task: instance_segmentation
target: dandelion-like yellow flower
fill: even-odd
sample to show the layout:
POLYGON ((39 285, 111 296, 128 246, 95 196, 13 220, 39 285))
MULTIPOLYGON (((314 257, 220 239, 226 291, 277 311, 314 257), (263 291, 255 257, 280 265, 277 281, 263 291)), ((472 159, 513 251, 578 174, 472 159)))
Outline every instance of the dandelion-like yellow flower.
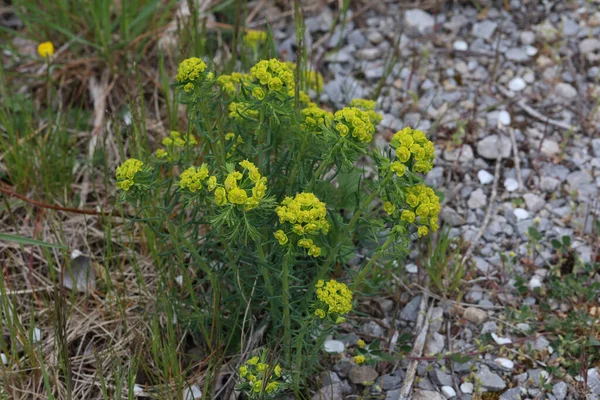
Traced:
POLYGON ((117 181, 116 186, 121 189, 128 191, 134 183, 134 178, 136 174, 142 170, 144 163, 138 159, 130 158, 121 165, 116 169, 116 175, 117 181))
POLYGON ((400 169, 397 165, 403 165, 409 168, 412 172, 427 174, 433 167, 433 163, 435 156, 435 148, 432 141, 428 140, 424 132, 407 127, 395 133, 390 144, 396 151, 396 156, 397 160, 392 165, 392 170, 400 176, 404 175, 404 172, 400 173, 400 169))
POLYGON ((363 364, 365 361, 365 356, 363 355, 358 355, 353 358, 355 363, 358 364, 363 364))
POLYGON ((357 347, 363 349, 361 348, 365 348, 366 344, 364 340, 360 339, 357 342, 357 347))
POLYGON ((316 289, 317 297, 319 301, 326 305, 327 313, 332 314, 332 313, 339 314, 346 314, 352 310, 352 291, 344 284, 336 281, 332 279, 322 287, 316 289))
POLYGON ((39 56, 43 58, 47 58, 51 57, 54 53, 54 46, 52 42, 48 41, 39 44, 37 49, 39 56))
POLYGON ((180 179, 180 189, 187 189, 193 193, 203 188, 203 181, 207 179, 209 174, 208 168, 204 165, 197 168, 192 166, 187 169, 181 174, 180 179))
POLYGON ((192 82, 197 81, 201 79, 202 75, 206 68, 206 63, 201 59, 196 57, 192 57, 182 61, 178 67, 176 78, 177 83, 192 82))

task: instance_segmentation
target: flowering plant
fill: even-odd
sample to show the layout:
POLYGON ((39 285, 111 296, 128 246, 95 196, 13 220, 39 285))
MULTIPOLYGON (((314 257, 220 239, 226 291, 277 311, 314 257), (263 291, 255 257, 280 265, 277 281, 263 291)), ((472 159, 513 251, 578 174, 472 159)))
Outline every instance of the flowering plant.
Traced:
MULTIPOLYGON (((157 235, 164 246, 153 250, 158 267, 181 266, 193 296, 174 293, 179 322, 198 327, 207 353, 224 355, 243 351, 243 339, 247 326, 265 322, 280 363, 251 358, 239 371, 242 385, 251 395, 268 397, 282 389, 279 363, 297 373, 291 378, 297 386, 299 373, 309 366, 309 353, 318 348, 328 329, 344 321, 353 306, 353 292, 364 290, 367 279, 380 260, 395 259, 407 250, 409 241, 438 229, 439 199, 433 190, 424 185, 421 177, 433 167, 434 148, 423 132, 408 127, 395 134, 386 153, 371 150, 370 144, 382 117, 375 110, 376 102, 356 98, 345 108, 335 111, 323 109, 298 87, 322 87, 322 78, 314 73, 300 73, 295 66, 275 59, 258 61, 247 73, 219 74, 211 70, 201 58, 183 60, 175 78, 179 102, 187 105, 188 117, 186 132, 171 131, 153 155, 143 154, 124 162, 115 172, 121 200, 137 205, 138 215, 150 228, 146 234, 157 235), (376 177, 368 177, 358 161, 366 157, 376 163, 376 177), (349 263, 359 253, 370 261, 356 266, 349 263), (336 266, 347 269, 338 280, 331 279, 336 266)), ((173 286, 165 281, 165 291, 173 286)), ((258 40, 250 34, 245 40, 258 40)))

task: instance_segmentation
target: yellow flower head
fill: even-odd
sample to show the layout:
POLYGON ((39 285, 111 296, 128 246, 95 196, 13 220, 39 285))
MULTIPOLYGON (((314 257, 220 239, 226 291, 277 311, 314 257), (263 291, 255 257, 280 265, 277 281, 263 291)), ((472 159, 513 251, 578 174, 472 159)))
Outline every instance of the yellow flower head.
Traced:
POLYGON ((225 189, 222 187, 217 187, 214 194, 215 196, 215 203, 220 206, 224 206, 227 202, 227 195, 225 189))
POLYGON ((117 187, 126 191, 129 190, 134 183, 134 178, 136 174, 142 170, 144 163, 138 159, 130 158, 121 165, 116 169, 117 187))
POLYGON ((54 46, 52 42, 48 41, 39 44, 37 49, 39 56, 43 58, 47 58, 51 57, 54 53, 54 46))
POLYGON ((187 189, 193 193, 197 191, 203 187, 202 182, 208 178, 209 173, 208 169, 205 164, 197 168, 192 166, 187 169, 181 174, 180 179, 180 189, 187 189))
POLYGON ((325 318, 326 314, 326 312, 322 309, 316 309, 315 311, 315 315, 320 318, 322 319, 325 318))
POLYGON ((304 122, 301 124, 301 128, 306 131, 315 134, 321 134, 323 131, 323 127, 329 124, 333 119, 333 114, 320 108, 316 104, 312 104, 312 105, 302 110, 301 112, 304 118, 304 122))
POLYGON ((293 95, 295 85, 293 72, 287 64, 276 59, 271 59, 269 60, 262 60, 250 69, 250 75, 253 81, 261 85, 265 89, 289 95, 293 95))
POLYGON ((335 130, 343 137, 350 135, 353 139, 363 143, 369 143, 372 139, 372 137, 375 132, 375 126, 367 112, 355 107, 347 107, 334 113, 335 130))
MULTIPOLYGON (((415 224, 419 237, 427 235, 430 230, 437 231, 438 227, 438 217, 440 210, 439 198, 432 189, 422 184, 410 186, 405 189, 405 204, 394 204, 390 203, 394 208, 398 207, 402 210, 400 214, 400 220, 410 224, 415 224)), ((384 209, 387 207, 384 204, 384 209)))
POLYGON ((192 57, 182 61, 178 67, 176 78, 177 83, 183 83, 199 81, 202 77, 202 73, 206 70, 206 63, 201 59, 196 57, 192 57))
POLYGON ((259 361, 259 357, 257 356, 255 356, 253 357, 247 361, 247 364, 250 365, 257 365, 259 361))
POLYGON ((277 378, 281 377, 282 369, 280 365, 278 364, 277 364, 274 369, 274 373, 277 378))
POLYGON ((392 215, 395 210, 395 205, 392 203, 388 201, 386 201, 383 206, 384 211, 389 215, 392 215))
POLYGON ((277 391, 279 387, 279 385, 277 382, 273 381, 266 385, 265 392, 271 394, 277 391))
POLYGON ((352 310, 352 291, 344 284, 336 281, 332 279, 316 291, 318 300, 323 304, 326 309, 327 313, 344 314, 346 314, 352 310))
POLYGON ((365 361, 365 356, 363 355, 358 355, 353 358, 355 363, 358 364, 363 364, 365 361))
POLYGON ((357 347, 362 348, 360 349, 365 348, 366 344, 364 341, 365 340, 359 339, 357 342, 357 347))
POLYGON ((275 237, 278 241, 280 245, 284 245, 288 243, 288 238, 284 231, 283 230, 279 230, 274 233, 274 234, 275 237))
POLYGON ((155 156, 159 159, 164 159, 168 157, 168 152, 163 149, 157 149, 155 153, 155 156))
POLYGON ((403 164, 410 168, 413 172, 427 174, 433 167, 433 163, 435 156, 435 148, 432 141, 428 140, 424 132, 407 127, 394 134, 390 144, 396 151, 396 156, 397 160, 392 164, 403 164))
POLYGON ((253 30, 247 30, 245 37, 244 35, 244 40, 248 43, 253 47, 254 47, 263 42, 266 41, 267 37, 267 33, 263 31, 253 30))
POLYGON ((358 99, 353 99, 348 106, 358 108, 366 112, 369 118, 374 125, 379 124, 383 119, 382 115, 374 111, 376 104, 376 102, 372 100, 358 99))
POLYGON ((162 140, 162 144, 166 146, 172 146, 180 148, 187 146, 196 146, 197 142, 196 138, 191 134, 187 134, 183 135, 179 132, 175 131, 171 131, 168 137, 167 137, 162 140))

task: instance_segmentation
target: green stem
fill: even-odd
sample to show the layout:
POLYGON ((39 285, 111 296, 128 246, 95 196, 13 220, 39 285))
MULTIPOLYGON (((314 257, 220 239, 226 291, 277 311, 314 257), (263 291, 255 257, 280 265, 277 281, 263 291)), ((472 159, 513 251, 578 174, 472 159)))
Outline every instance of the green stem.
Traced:
MULTIPOLYGON (((361 215, 367 210, 371 203, 375 198, 378 194, 378 191, 374 191, 361 205, 360 207, 354 214, 348 225, 348 232, 352 232, 361 215)), ((379 186, 382 186, 390 179, 391 175, 389 172, 384 178, 379 186)))
POLYGON ((354 279, 352 286, 352 290, 359 290, 362 283, 367 276, 370 271, 372 267, 380 257, 390 246, 394 242, 395 234, 390 235, 386 241, 378 251, 370 260, 368 263, 359 273, 354 279))
POLYGON ((303 140, 300 150, 297 156, 291 173, 289 177, 288 195, 290 196, 293 194, 293 190, 294 184, 299 168, 301 162, 303 157, 306 150, 306 146, 308 142, 307 139, 308 134, 305 134, 303 140))
POLYGON ((291 362, 290 352, 291 348, 291 321, 290 312, 289 289, 289 284, 290 262, 293 263, 295 259, 292 246, 289 246, 289 250, 284 257, 282 272, 282 300, 283 312, 284 334, 283 342, 285 359, 289 362, 291 362))
POLYGON ((272 315, 276 315, 275 312, 275 307, 273 303, 274 294, 274 290, 270 279, 268 271, 266 267, 266 258, 261 244, 260 244, 258 240, 256 241, 257 251, 260 262, 260 268, 266 288, 270 298, 269 302, 272 314, 272 315))

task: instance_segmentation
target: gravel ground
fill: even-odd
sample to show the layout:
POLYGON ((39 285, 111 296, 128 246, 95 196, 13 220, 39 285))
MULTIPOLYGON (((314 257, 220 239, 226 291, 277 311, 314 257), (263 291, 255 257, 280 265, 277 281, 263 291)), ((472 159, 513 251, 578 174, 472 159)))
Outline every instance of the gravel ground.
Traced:
MULTIPOLYGON (((463 304, 444 299, 414 287, 414 282, 422 282, 424 273, 412 262, 405 264, 403 274, 413 291, 403 290, 397 301, 381 300, 379 316, 364 324, 357 334, 364 338, 397 338, 396 333, 410 333, 415 352, 421 332, 424 346, 421 356, 392 365, 355 366, 345 354, 355 345, 358 335, 334 339, 327 350, 337 354, 332 369, 321 377, 323 387, 313 399, 358 398, 421 399, 470 398, 540 399, 600 398, 600 368, 584 363, 578 376, 564 375, 558 367, 560 354, 552 348, 550 336, 529 326, 529 321, 515 323, 507 315, 528 305, 533 314, 541 312, 568 311, 570 306, 539 294, 548 292, 553 256, 552 239, 571 238, 571 254, 581 266, 597 258, 598 244, 592 225, 598 215, 598 193, 600 186, 600 114, 598 110, 600 50, 600 15, 598 1, 547 2, 510 0, 477 11, 472 2, 446 4, 435 10, 410 9, 397 2, 380 3, 349 11, 344 30, 339 27, 329 33, 336 14, 325 6, 308 15, 305 41, 313 50, 313 64, 327 78, 320 102, 341 108, 352 98, 372 95, 384 79, 378 108, 385 116, 375 145, 385 148, 392 133, 407 125, 428 131, 439 153, 436 166, 427 177, 427 182, 446 193, 441 219, 451 227, 450 234, 471 244, 469 251, 473 267, 463 282, 463 304), (447 353, 473 353, 469 361, 458 363, 443 355, 447 353), (483 336, 491 340, 492 348, 478 349, 483 336), (540 234, 532 253, 531 226, 540 234), (500 255, 505 254, 515 263, 508 263, 500 255)), ((275 32, 280 53, 293 59, 296 40, 292 25, 280 20, 275 32)), ((596 273, 589 281, 600 281, 596 273)))

